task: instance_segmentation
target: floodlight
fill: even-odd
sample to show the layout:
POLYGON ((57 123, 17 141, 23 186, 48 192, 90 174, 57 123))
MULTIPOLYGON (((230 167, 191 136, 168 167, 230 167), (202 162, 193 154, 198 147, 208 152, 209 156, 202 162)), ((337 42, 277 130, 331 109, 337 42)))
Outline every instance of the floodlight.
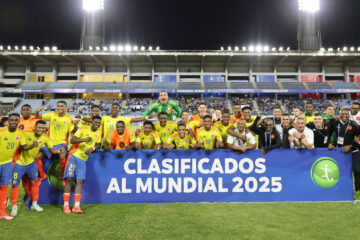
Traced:
POLYGON ((276 48, 274 47, 270 50, 274 52, 276 51, 276 48))
POLYGON ((58 50, 57 46, 53 46, 52 49, 52 51, 57 51, 58 50))
POLYGON ((286 47, 288 48, 285 50, 290 51, 290 47, 286 47))
POLYGON ((281 45, 279 48, 279 51, 283 51, 284 49, 281 45))
POLYGON ((9 44, 7 47, 8 50, 11 50, 11 46, 9 44))
POLYGON ((0 50, 3 50, 4 48, 1 44, 0 46, 0 50))
POLYGON ((338 48, 337 47, 337 51, 340 51, 342 49, 338 48))
POLYGON ((133 51, 138 51, 138 46, 134 45, 136 46, 133 46, 133 51))
POLYGON ((89 50, 92 51, 93 49, 93 47, 91 46, 89 46, 89 50))
POLYGON ((247 49, 244 45, 242 48, 243 51, 246 51, 247 49))
POLYGON ((231 46, 228 46, 227 50, 230 51, 232 50, 231 46))
POLYGON ((159 45, 158 47, 157 45, 156 50, 159 51, 160 49, 159 45))
POLYGON ((100 51, 100 47, 98 45, 95 49, 98 51, 100 51))
POLYGON ((328 52, 333 52, 335 50, 332 48, 328 48, 328 52))
POLYGON ((320 47, 320 52, 322 52, 326 51, 326 49, 322 47, 321 49, 320 47))
POLYGON ((299 0, 299 9, 300 11, 311 12, 318 12, 320 9, 320 0, 299 0))
POLYGON ((41 50, 40 47, 37 46, 36 50, 37 49, 39 52, 41 50))
POLYGON ((132 48, 131 49, 131 45, 126 45, 125 47, 125 51, 128 52, 130 52, 132 48))
POLYGON ((108 47, 106 46, 104 46, 103 49, 103 51, 108 51, 108 47))
POLYGON ((30 46, 29 48, 32 52, 34 50, 34 46, 30 46))
POLYGON ((268 47, 270 46, 264 46, 263 49, 263 51, 268 52, 270 48, 268 47))
POLYGON ((252 52, 255 50, 255 47, 251 45, 250 47, 249 45, 249 51, 252 52))
POLYGON ((235 46, 235 51, 239 51, 239 47, 237 46, 235 46))
POLYGON ((121 45, 120 44, 117 48, 118 51, 123 51, 124 49, 125 48, 121 45))
POLYGON ((13 47, 16 49, 14 50, 19 50, 19 47, 17 46, 13 47))
POLYGON ((222 45, 220 48, 221 51, 224 51, 224 47, 222 45))
POLYGON ((358 46, 357 51, 360 51, 360 47, 359 48, 358 46))
POLYGON ((151 46, 149 46, 148 50, 151 51, 153 50, 153 47, 151 46))
POLYGON ((348 49, 345 45, 343 48, 343 51, 348 51, 348 49))
POLYGON ((353 47, 350 47, 350 51, 353 51, 351 52, 355 51, 355 47, 351 46, 353 47))
POLYGON ((24 44, 22 47, 23 52, 24 51, 26 51, 26 46, 24 44))
POLYGON ((92 12, 102 10, 104 9, 104 0, 83 0, 83 10, 90 12, 92 12))
POLYGON ((141 46, 141 51, 145 51, 147 49, 143 46, 141 46))
POLYGON ((111 45, 110 47, 110 51, 113 51, 111 52, 116 51, 116 46, 115 45, 111 45))
POLYGON ((260 45, 257 45, 256 48, 256 52, 261 52, 263 49, 264 48, 260 45))
POLYGON ((50 51, 50 48, 47 46, 45 46, 44 49, 46 51, 50 51))

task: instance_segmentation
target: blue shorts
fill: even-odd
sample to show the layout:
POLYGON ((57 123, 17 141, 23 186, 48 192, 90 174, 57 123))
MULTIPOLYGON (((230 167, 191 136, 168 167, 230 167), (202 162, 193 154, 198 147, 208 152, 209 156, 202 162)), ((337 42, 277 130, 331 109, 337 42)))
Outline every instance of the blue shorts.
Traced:
MULTIPOLYGON (((52 154, 49 149, 45 146, 41 147, 40 151, 44 153, 45 156, 50 159, 52 156, 52 154)), ((57 145, 53 145, 53 148, 56 149, 64 148, 67 153, 67 148, 65 144, 59 144, 57 145)))
POLYGON ((74 156, 72 154, 69 160, 66 165, 64 174, 64 178, 71 178, 79 180, 85 180, 86 172, 86 162, 83 160, 74 156))
POLYGON ((0 185, 7 185, 11 183, 12 169, 12 162, 8 162, 10 163, 2 164, 0 166, 0 185))
POLYGON ((14 186, 18 186, 20 183, 21 178, 26 174, 29 179, 32 180, 36 179, 38 176, 38 170, 37 166, 35 162, 32 162, 31 164, 24 166, 17 164, 16 163, 13 169, 13 173, 12 184, 14 186))

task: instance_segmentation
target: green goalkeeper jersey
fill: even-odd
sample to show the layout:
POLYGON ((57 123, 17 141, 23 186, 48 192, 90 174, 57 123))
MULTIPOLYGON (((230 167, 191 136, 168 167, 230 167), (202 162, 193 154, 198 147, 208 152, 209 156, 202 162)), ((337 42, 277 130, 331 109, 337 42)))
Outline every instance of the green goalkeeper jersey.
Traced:
POLYGON ((144 115, 145 117, 150 115, 153 111, 154 112, 157 114, 161 113, 162 112, 166 112, 168 117, 168 120, 173 121, 173 114, 176 113, 176 117, 181 117, 182 110, 181 109, 176 102, 172 100, 168 100, 167 104, 161 104, 160 101, 158 101, 150 106, 144 113, 144 115))

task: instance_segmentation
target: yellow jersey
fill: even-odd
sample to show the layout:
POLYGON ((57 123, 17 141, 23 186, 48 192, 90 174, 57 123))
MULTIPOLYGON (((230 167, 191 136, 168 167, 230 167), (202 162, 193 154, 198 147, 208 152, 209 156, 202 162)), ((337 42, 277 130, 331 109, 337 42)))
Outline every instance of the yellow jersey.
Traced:
POLYGON ((92 139, 91 142, 84 142, 80 143, 78 149, 72 154, 76 157, 81 159, 85 161, 88 159, 89 155, 86 154, 85 151, 86 150, 90 148, 95 147, 96 143, 101 144, 101 131, 99 131, 99 129, 96 131, 95 132, 91 130, 91 127, 82 127, 73 135, 80 139, 84 139, 89 137, 92 139))
POLYGON ((50 141, 49 137, 45 134, 42 135, 38 137, 36 137, 34 132, 32 131, 25 131, 24 134, 26 142, 26 145, 31 145, 34 141, 38 141, 38 146, 31 149, 27 151, 21 151, 21 153, 19 159, 15 162, 18 164, 24 166, 31 164, 34 160, 39 151, 44 145, 49 149, 53 148, 53 145, 50 141))
POLYGON ((136 143, 141 143, 143 147, 143 149, 152 149, 154 148, 156 144, 160 144, 161 142, 159 136, 156 131, 153 131, 148 135, 145 134, 144 131, 140 131, 140 132, 137 138, 136 139, 136 143))
POLYGON ((45 121, 50 121, 48 135, 53 145, 56 145, 63 144, 67 145, 69 136, 71 131, 74 129, 74 125, 72 117, 70 115, 66 114, 62 117, 58 116, 59 115, 55 112, 52 112, 42 115, 42 119, 45 121))
POLYGON ((187 133, 186 133, 184 138, 180 138, 179 134, 177 133, 175 133, 168 138, 167 143, 175 145, 176 149, 188 149, 190 148, 190 144, 196 143, 196 141, 194 137, 192 137, 187 133))
POLYGON ((161 143, 163 143, 167 142, 167 140, 177 129, 177 125, 175 122, 171 121, 167 121, 167 124, 163 127, 161 126, 159 122, 155 123, 154 125, 155 129, 159 136, 161 141, 161 143))
POLYGON ((215 149, 216 140, 222 142, 222 137, 219 130, 217 128, 213 127, 208 131, 205 130, 205 127, 201 127, 198 131, 197 136, 197 140, 201 143, 203 143, 205 149, 215 149))
POLYGON ((215 127, 219 130, 222 137, 225 148, 227 145, 227 139, 228 135, 227 130, 232 126, 234 125, 230 123, 226 126, 223 125, 221 121, 219 121, 215 123, 214 126, 215 127))
POLYGON ((123 121, 127 127, 131 122, 131 118, 127 117, 117 116, 119 117, 114 118, 110 116, 103 116, 102 118, 101 127, 102 125, 103 135, 104 139, 107 139, 108 135, 111 131, 116 130, 116 122, 121 121, 123 121))
POLYGON ((13 161, 14 156, 20 144, 21 145, 26 145, 25 137, 22 131, 17 130, 13 132, 9 132, 8 127, 4 127, 0 129, 0 150, 1 154, 0 161, 0 165, 8 163, 13 161))

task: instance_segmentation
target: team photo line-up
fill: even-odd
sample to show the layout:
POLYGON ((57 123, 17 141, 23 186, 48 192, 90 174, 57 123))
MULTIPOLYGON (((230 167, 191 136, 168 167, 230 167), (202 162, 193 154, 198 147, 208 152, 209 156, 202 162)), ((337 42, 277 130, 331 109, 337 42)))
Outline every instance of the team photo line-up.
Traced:
POLYGON ((82 186, 86 175, 86 161, 93 152, 102 149, 106 151, 152 149, 157 151, 163 149, 232 149, 240 154, 253 149, 261 149, 261 153, 265 154, 273 149, 286 148, 301 149, 324 148, 332 149, 341 147, 344 154, 352 154, 353 171, 356 191, 360 191, 360 106, 359 102, 353 102, 350 109, 341 108, 339 116, 335 116, 335 106, 329 104, 323 114, 318 113, 311 102, 305 103, 304 110, 299 107, 292 108, 294 118, 287 113, 283 113, 279 106, 273 107, 273 116, 263 118, 260 114, 252 117, 252 107, 234 104, 232 115, 228 109, 219 109, 212 114, 208 113, 206 102, 200 102, 198 106, 198 113, 190 117, 189 113, 182 110, 176 102, 169 99, 167 92, 161 92, 157 102, 151 105, 144 113, 143 117, 131 118, 119 115, 121 109, 118 103, 112 103, 110 116, 100 116, 100 106, 92 105, 90 117, 77 115, 74 119, 67 112, 67 102, 58 100, 56 107, 56 111, 42 114, 43 107, 37 108, 33 117, 31 106, 27 104, 22 105, 20 113, 11 113, 0 130, 0 150, 4 155, 0 155, 0 219, 12 220, 18 213, 18 202, 19 186, 21 182, 25 193, 22 203, 27 204, 27 209, 37 211, 44 211, 38 204, 39 186, 47 177, 43 167, 43 158, 59 159, 63 180, 64 189, 63 198, 63 210, 65 214, 75 213, 82 214, 80 206, 82 186), (69 202, 71 189, 75 180, 74 199, 74 207, 70 209, 69 202), (129 125, 138 122, 143 122, 142 127, 134 131, 129 125), (7 214, 6 209, 10 201, 12 207, 11 214, 7 214), (10 200, 8 198, 8 184, 12 184, 10 200))

